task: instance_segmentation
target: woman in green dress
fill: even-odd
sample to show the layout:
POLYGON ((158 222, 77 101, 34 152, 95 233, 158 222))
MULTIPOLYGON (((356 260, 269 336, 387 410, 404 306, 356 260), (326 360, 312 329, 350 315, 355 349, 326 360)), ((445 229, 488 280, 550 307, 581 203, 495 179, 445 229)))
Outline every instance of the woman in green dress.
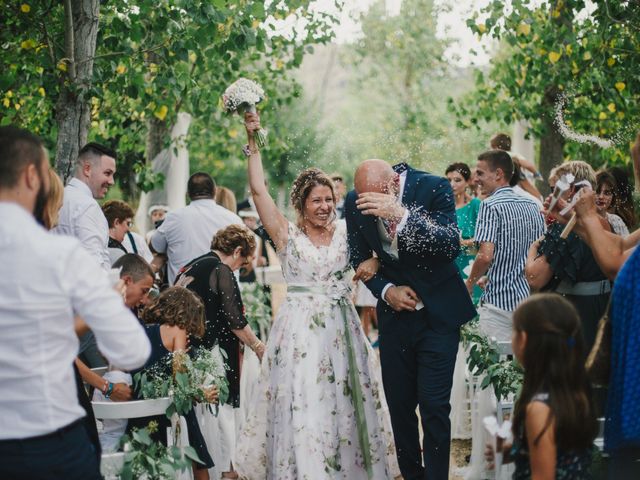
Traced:
MULTIPOLYGON (((477 253, 477 249, 474 238, 477 219, 481 201, 468 193, 469 182, 471 177, 471 172, 469 167, 464 163, 453 163, 446 168, 446 176, 450 183, 454 193, 457 219, 458 226, 461 234, 461 243, 462 251, 455 261, 461 274, 463 280, 467 278, 470 270, 470 265, 474 260, 477 253)), ((483 291, 478 286, 474 286, 472 298, 475 305, 477 304, 483 291)))

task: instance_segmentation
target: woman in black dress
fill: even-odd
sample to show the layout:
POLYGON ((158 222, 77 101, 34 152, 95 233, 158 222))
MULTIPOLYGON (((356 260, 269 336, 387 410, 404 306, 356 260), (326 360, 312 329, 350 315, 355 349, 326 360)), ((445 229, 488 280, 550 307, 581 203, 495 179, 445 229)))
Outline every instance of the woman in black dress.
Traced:
MULTIPOLYGON (((558 293, 571 302, 579 313, 586 348, 585 353, 589 353, 595 341, 598 323, 607 308, 612 285, 597 263, 589 246, 574 232, 569 233, 566 239, 560 238, 565 225, 555 222, 549 226, 544 238, 534 243, 530 248, 525 268, 526 277, 532 290, 558 293)), ((586 179, 595 189, 596 177, 591 166, 581 161, 570 161, 559 165, 556 170, 558 177, 569 173, 575 176, 575 183, 586 179)), ((602 415, 606 398, 604 388, 594 388, 594 396, 596 412, 602 415)), ((576 192, 572 186, 565 198, 568 202, 576 192)), ((601 219, 604 227, 610 231, 610 226, 605 219, 601 219)))
POLYGON ((265 347, 247 324, 239 288, 233 272, 251 263, 256 247, 254 234, 246 227, 239 225, 231 225, 217 232, 212 242, 211 251, 193 260, 181 269, 176 279, 176 285, 184 285, 202 298, 205 307, 206 325, 205 332, 201 339, 192 340, 192 347, 203 347, 211 349, 216 345, 226 352, 227 376, 229 384, 229 397, 226 405, 220 406, 217 417, 204 410, 197 412, 203 424, 203 434, 213 452, 214 461, 221 471, 212 472, 212 478, 236 478, 231 461, 234 455, 236 430, 235 411, 240 406, 240 379, 241 343, 252 349, 261 361, 265 347))

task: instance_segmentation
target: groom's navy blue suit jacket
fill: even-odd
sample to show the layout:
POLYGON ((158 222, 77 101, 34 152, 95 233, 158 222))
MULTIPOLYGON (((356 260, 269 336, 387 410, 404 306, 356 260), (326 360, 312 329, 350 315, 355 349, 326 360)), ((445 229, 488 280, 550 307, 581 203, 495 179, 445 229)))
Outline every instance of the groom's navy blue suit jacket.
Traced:
POLYGON ((377 227, 377 216, 363 215, 356 207, 356 191, 349 192, 345 201, 345 215, 347 226, 351 265, 355 268, 375 252, 382 263, 379 272, 365 284, 377 298, 381 298, 382 291, 388 283, 410 286, 423 301, 426 317, 436 331, 443 331, 457 328, 474 317, 476 313, 469 295, 454 262, 460 251, 459 231, 457 226, 453 193, 449 183, 446 179, 413 169, 405 164, 394 165, 394 170, 399 173, 406 170, 406 180, 401 203, 409 210, 409 217, 404 227, 398 234, 398 256, 397 260, 384 251, 377 227))

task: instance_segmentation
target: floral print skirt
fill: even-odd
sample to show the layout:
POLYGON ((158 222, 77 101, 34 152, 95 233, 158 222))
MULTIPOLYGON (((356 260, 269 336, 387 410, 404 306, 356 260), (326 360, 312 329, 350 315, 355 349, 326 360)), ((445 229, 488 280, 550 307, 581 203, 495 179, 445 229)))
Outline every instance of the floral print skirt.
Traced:
POLYGON ((332 479, 390 479, 399 474, 389 415, 383 390, 378 356, 364 336, 357 313, 350 301, 340 304, 328 297, 308 295, 289 295, 281 307, 270 334, 257 385, 252 398, 240 400, 250 402, 241 409, 249 413, 240 428, 234 466, 243 479, 309 480, 332 479), (359 381, 360 415, 356 414, 353 378, 359 381), (350 370, 349 355, 358 370, 355 377, 350 370), (363 456, 363 445, 369 452, 363 456))

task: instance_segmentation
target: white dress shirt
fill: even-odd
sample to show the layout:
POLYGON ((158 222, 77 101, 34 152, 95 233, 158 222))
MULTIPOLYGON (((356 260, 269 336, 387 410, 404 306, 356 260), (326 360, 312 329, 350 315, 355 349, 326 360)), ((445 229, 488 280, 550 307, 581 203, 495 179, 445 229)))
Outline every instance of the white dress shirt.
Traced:
POLYGON ((4 273, 0 278, 0 424, 0 440, 28 438, 50 433, 86 416, 78 402, 76 386, 72 364, 78 353, 78 339, 74 330, 74 313, 82 317, 94 333, 100 350, 113 365, 128 370, 142 366, 150 354, 150 345, 143 328, 124 304, 122 298, 113 290, 107 275, 76 239, 47 232, 37 224, 31 214, 15 203, 0 202, 0 260, 4 273))
POLYGON ((100 264, 107 271, 111 268, 111 264, 107 248, 109 231, 107 220, 98 203, 93 197, 89 187, 83 182, 76 178, 72 178, 64 189, 63 205, 59 213, 59 222, 53 231, 57 233, 72 236, 80 240, 82 245, 100 264))
POLYGON ((130 253, 136 253, 146 260, 149 264, 153 259, 153 255, 149 248, 145 238, 141 235, 132 231, 128 233, 130 233, 133 240, 135 244, 136 249, 133 248, 129 235, 125 234, 122 244, 126 250, 130 253))
MULTIPOLYGON (((389 238, 386 228, 383 222, 382 218, 378 217, 378 232, 380 236, 384 251, 397 260, 399 258, 398 247, 398 236, 405 226, 409 216, 409 210, 405 206, 405 212, 402 218, 396 228, 396 234, 393 239, 389 238)), ((402 200, 407 176, 407 172, 406 170, 399 174, 399 184, 398 203, 402 204, 402 200)), ((395 285, 390 282, 383 289, 381 293, 381 298, 386 302, 385 293, 386 295, 387 290, 395 285)))
POLYGON ((217 231, 229 225, 234 224, 244 225, 240 217, 218 204, 212 199, 201 199, 193 201, 187 206, 169 213, 162 224, 151 238, 151 245, 157 253, 166 253, 168 258, 168 276, 169 282, 172 286, 179 269, 192 260, 210 251, 212 239, 217 231))

